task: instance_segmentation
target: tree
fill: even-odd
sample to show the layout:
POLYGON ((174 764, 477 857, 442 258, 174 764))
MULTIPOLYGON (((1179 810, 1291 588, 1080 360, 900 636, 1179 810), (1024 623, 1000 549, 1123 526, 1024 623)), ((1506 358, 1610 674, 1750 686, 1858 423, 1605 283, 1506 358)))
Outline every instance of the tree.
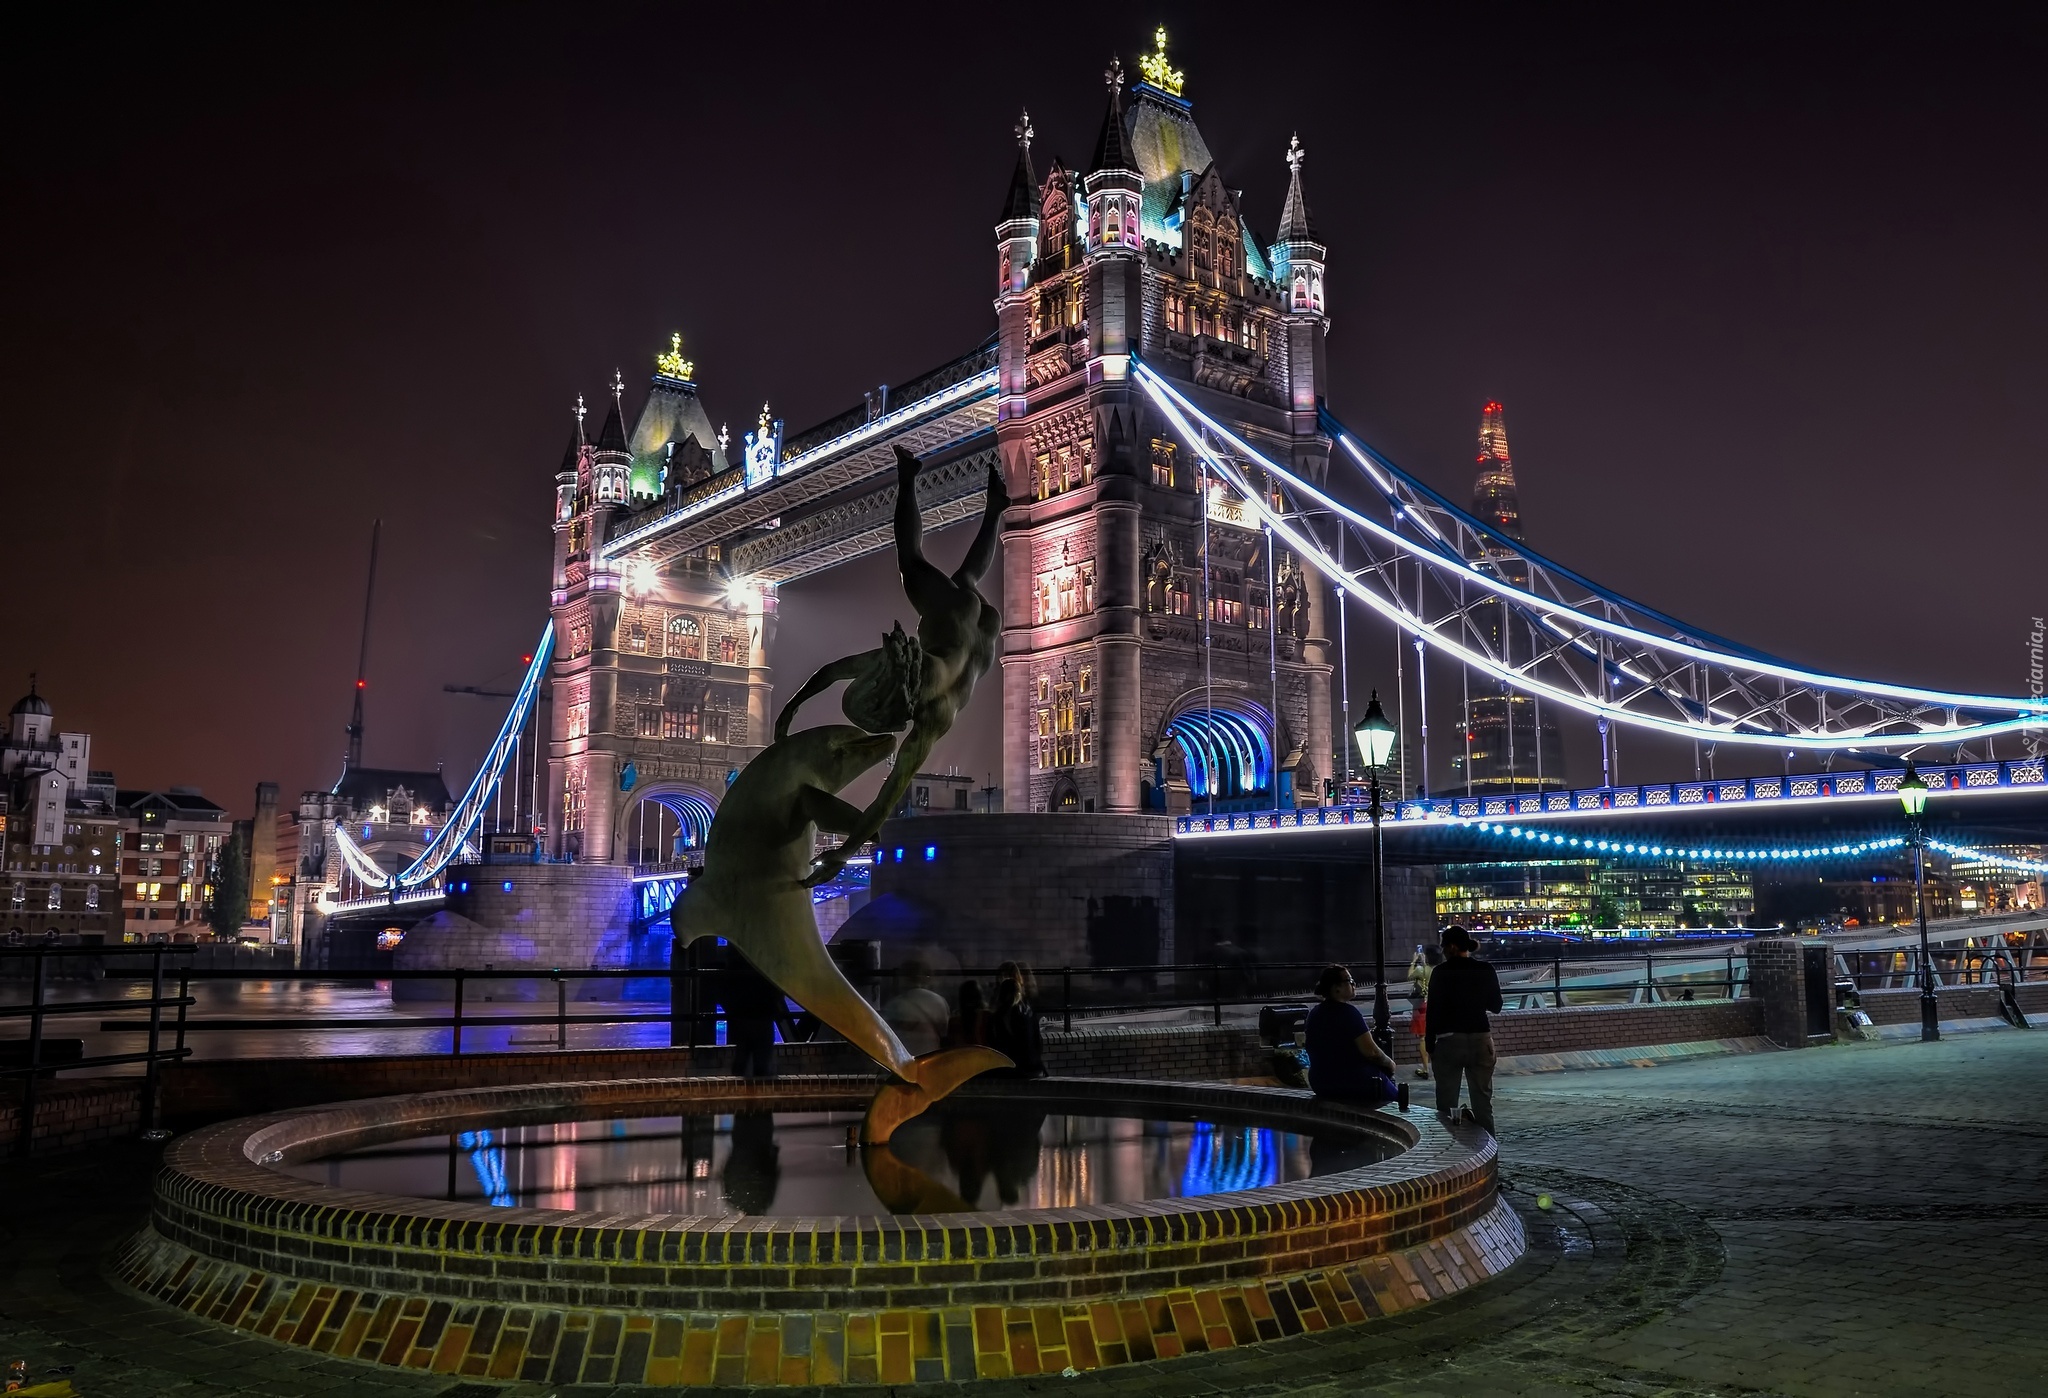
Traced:
POLYGON ((231 939, 237 937, 248 917, 250 896, 250 862, 247 835, 237 828, 221 851, 211 872, 212 894, 207 921, 216 936, 231 939))

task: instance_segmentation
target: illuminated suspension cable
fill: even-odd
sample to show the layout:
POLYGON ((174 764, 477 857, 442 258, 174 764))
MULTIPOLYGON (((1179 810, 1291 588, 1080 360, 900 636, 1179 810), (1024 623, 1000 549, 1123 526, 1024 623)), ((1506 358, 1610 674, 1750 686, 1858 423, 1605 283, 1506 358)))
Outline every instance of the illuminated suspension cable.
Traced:
MULTIPOLYGON (((1205 462, 1239 493, 1257 514, 1329 579, 1404 630, 1508 684, 1583 712, 1683 737, 1815 750, 1966 740, 2039 725, 2043 701, 1958 695, 1826 676, 1741 652, 1717 651, 1585 613, 1518 588, 1476 569, 1442 544, 1443 553, 1417 547, 1415 542, 1355 511, 1270 460, 1202 412, 1145 364, 1134 365, 1140 384, 1205 462), (1809 735, 1737 726, 1756 721, 1724 714, 1724 723, 1665 719, 1639 713, 1611 700, 1574 694, 1509 668, 1437 632, 1399 602, 1387 602, 1368 591, 1264 501, 1243 474, 1194 429, 1190 417, 1238 453, 1341 518, 1388 541, 1409 555, 1529 609, 1552 631, 1583 652, 1592 654, 1584 640, 1567 635, 1556 618, 1706 664, 1869 695, 1951 706, 2022 710, 2020 718, 1883 735, 1871 729, 1890 725, 1895 719, 1834 735, 1809 735)), ((1658 682, 1617 661, 1611 666, 1643 686, 1661 688, 1658 682)), ((1410 510, 1405 515, 1441 541, 1442 533, 1410 510)), ((1342 440, 1371 472, 1370 464, 1347 434, 1342 440)))
POLYGON ((2048 862, 2001 854, 1978 848, 1956 845, 1931 839, 1926 842, 1928 847, 1947 853, 1954 858, 1975 862, 1991 864, 2019 871, 2040 874, 2048 874, 2048 862))

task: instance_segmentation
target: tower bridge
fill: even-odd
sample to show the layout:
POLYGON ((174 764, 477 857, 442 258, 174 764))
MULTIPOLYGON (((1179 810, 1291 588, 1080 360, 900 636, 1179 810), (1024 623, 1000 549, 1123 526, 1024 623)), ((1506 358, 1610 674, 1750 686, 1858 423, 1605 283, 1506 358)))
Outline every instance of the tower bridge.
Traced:
MULTIPOLYGON (((1286 149, 1287 190, 1278 210, 1251 209, 1217 166, 1163 47, 1130 83, 1112 62, 1099 134, 1085 162, 1039 164, 1025 115, 990 248, 994 332, 980 345, 793 434, 766 404, 738 443, 713 426, 679 336, 660 355, 636 410, 620 375, 595 433, 581 402, 553 483, 552 615, 498 742, 434 844, 399 872, 350 860, 366 896, 429 895, 477 834, 529 713, 546 725, 530 809, 541 859, 625 869, 671 862, 701 841, 728 781, 764 745, 774 718, 771 664, 781 585, 889 547, 898 446, 927 462, 917 488, 928 530, 978 516, 992 463, 1014 502, 1001 528, 1003 634, 999 676, 1005 800, 1010 811, 1150 817, 1179 839, 1342 840, 1359 812, 1322 802, 1354 774, 1343 658, 1357 626, 1393 627, 1416 646, 1416 713, 1429 714, 1421 652, 1452 660, 1506 698, 1488 723, 1509 743, 1526 733, 1543 789, 1516 773, 1505 795, 1399 802, 1389 838, 1424 850, 1498 818, 1682 822, 1694 847, 1768 803, 1797 826, 1874 795, 1907 756, 1953 764, 1964 793, 2034 807, 2041 765, 2015 761, 2021 737, 2048 724, 2048 702, 1832 676, 1699 629, 1596 583, 1524 542, 1498 413, 1478 513, 1461 509, 1346 428, 1328 401, 1329 251, 1309 209, 1301 141, 1286 149), (1714 746, 1769 748, 1827 768, 1839 757, 1869 773, 1815 777, 1811 803, 1714 782, 1565 790, 1558 722, 1629 727, 1714 746)), ((1402 744, 1428 760, 1429 728, 1404 714, 1402 744)))

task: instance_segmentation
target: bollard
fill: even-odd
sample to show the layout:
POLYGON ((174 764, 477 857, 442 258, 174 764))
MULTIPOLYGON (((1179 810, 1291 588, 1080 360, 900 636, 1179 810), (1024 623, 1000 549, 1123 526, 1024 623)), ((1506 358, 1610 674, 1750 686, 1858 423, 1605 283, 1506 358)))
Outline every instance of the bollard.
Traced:
POLYGON ((19 1129, 18 1152, 25 1156, 31 1153, 34 1134, 41 1049, 43 1034, 43 1009, 45 1000, 44 955, 40 948, 34 954, 28 1062, 29 1071, 25 1082, 19 1129))
POLYGON ((163 999, 162 948, 155 948, 152 955, 152 980, 147 1054, 140 1114, 143 1140, 160 1140, 163 1134, 156 1129, 155 1110, 158 1085, 160 1039, 163 999))
POLYGON ((1562 959, 1560 955, 1553 958, 1553 1008, 1563 1008, 1561 980, 1562 959))

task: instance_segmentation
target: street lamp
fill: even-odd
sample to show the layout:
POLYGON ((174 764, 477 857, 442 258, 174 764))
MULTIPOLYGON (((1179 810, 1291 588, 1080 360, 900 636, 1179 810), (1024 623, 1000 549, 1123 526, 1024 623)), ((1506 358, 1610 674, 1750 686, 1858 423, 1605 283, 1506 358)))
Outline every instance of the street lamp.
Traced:
POLYGON ((1374 948, 1376 965, 1373 1022, 1373 1036, 1391 1060, 1393 1048, 1390 1010, 1385 981, 1386 964, 1384 925, 1384 860, 1381 828, 1383 813, 1379 772, 1393 750, 1396 734, 1381 705, 1374 689, 1364 718, 1354 727, 1353 735, 1369 778, 1369 817, 1372 823, 1374 876, 1373 903, 1374 948))
POLYGON ((1921 1035, 1923 1042, 1939 1041, 1938 999, 1933 988, 1931 955, 1928 938, 1924 870, 1925 829, 1924 816, 1930 788, 1909 759, 1907 770, 1897 789, 1908 823, 1910 839, 1914 850, 1916 901, 1920 937, 1921 1035))

